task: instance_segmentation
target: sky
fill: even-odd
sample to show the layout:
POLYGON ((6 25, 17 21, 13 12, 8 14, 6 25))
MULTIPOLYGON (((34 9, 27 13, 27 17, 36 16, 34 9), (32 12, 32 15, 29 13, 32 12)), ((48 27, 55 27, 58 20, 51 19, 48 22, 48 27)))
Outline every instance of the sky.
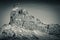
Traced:
POLYGON ((41 22, 45 23, 46 24, 60 24, 60 3, 57 1, 51 1, 53 2, 47 1, 43 1, 45 0, 41 1, 37 0, 34 1, 30 0, 32 1, 28 0, 30 1, 25 0, 27 1, 23 0, 19 1, 13 0, 8 0, 10 1, 6 0, 7 1, 0 1, 0 26, 2 26, 4 24, 8 24, 10 20, 10 14, 11 10, 15 7, 14 6, 17 2, 21 4, 17 5, 23 9, 26 9, 29 13, 30 14, 41 20, 41 22))

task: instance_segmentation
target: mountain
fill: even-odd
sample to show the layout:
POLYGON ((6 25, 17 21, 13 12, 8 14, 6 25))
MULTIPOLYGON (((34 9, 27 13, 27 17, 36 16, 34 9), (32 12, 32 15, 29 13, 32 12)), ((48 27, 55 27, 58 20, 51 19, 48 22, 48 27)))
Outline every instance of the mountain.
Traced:
POLYGON ((60 37, 60 25, 58 24, 50 24, 46 26, 50 27, 48 28, 48 32, 50 35, 54 35, 58 37, 60 37))
POLYGON ((16 7, 17 8, 13 8, 10 14, 10 20, 9 24, 5 24, 1 27, 0 28, 0 40, 59 40, 60 38, 59 39, 60 35, 59 37, 60 33, 59 30, 60 32, 60 25, 58 24, 45 24, 41 22, 38 18, 36 18, 30 14, 24 9, 23 9, 16 7))

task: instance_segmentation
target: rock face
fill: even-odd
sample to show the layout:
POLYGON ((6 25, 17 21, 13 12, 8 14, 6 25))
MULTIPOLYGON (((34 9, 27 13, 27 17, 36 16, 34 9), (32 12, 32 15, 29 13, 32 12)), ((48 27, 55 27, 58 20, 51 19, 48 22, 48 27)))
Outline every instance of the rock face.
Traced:
POLYGON ((28 13, 25 9, 22 9, 17 7, 15 8, 11 11, 10 17, 10 21, 9 24, 4 24, 0 29, 0 40, 59 40, 60 38, 59 39, 60 35, 60 31, 59 33, 60 29, 60 25, 56 24, 52 24, 54 25, 50 24, 48 25, 43 23, 37 18, 36 18, 28 13))
POLYGON ((60 37, 60 25, 56 24, 51 24, 47 27, 49 27, 48 30, 48 31, 50 35, 54 35, 58 37, 60 37))

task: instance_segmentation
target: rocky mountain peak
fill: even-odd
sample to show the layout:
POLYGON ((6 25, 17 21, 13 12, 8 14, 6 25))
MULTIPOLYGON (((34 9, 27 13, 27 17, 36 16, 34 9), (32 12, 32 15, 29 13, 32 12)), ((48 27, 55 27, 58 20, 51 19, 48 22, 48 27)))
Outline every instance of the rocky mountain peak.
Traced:
POLYGON ((53 39, 51 40, 59 39, 60 35, 59 37, 60 33, 59 31, 60 29, 60 25, 56 24, 55 26, 55 24, 51 25, 51 24, 48 25, 43 23, 37 18, 36 18, 28 13, 26 10, 18 7, 14 8, 13 8, 10 15, 10 20, 9 24, 7 24, 3 25, 0 29, 0 40, 48 40, 53 39), (57 35, 59 36, 56 36, 57 35))

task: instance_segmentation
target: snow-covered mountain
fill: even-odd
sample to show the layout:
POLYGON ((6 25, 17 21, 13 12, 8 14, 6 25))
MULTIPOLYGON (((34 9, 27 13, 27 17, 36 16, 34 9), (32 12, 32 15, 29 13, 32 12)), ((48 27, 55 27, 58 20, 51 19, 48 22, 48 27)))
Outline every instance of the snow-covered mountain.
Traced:
POLYGON ((59 30, 60 32, 60 25, 58 24, 45 24, 41 22, 38 18, 36 18, 30 14, 24 9, 22 9, 17 7, 13 9, 12 10, 10 16, 10 20, 9 24, 4 24, 0 29, 0 40, 59 40, 60 38, 59 39, 60 35, 59 37, 60 33, 59 30))

